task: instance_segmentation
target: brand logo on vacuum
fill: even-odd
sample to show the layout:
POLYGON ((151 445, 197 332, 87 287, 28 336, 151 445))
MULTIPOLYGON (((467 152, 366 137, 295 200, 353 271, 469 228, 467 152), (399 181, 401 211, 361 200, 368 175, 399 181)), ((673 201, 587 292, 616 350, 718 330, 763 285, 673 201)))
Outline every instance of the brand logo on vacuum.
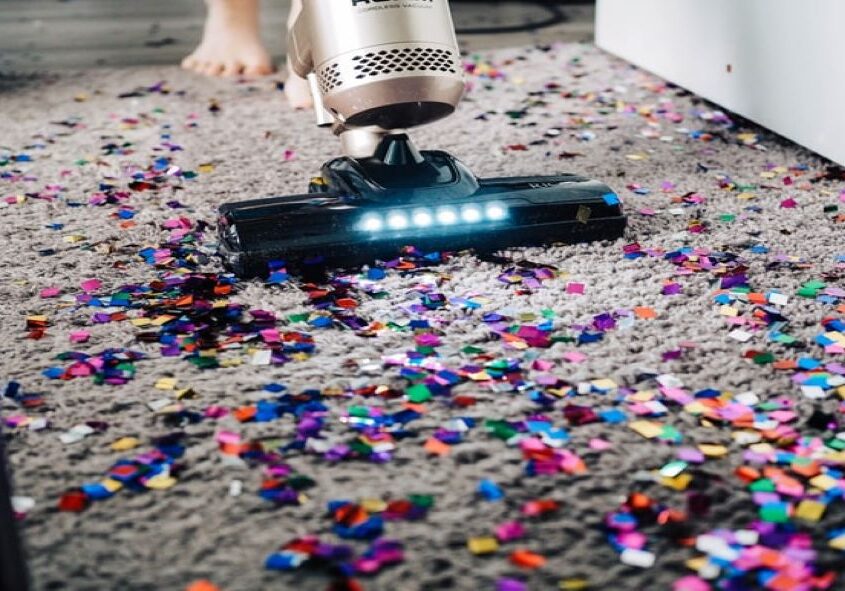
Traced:
MULTIPOLYGON (((401 0, 351 0, 354 8, 360 5, 368 5, 372 3, 394 2, 403 1, 401 0)), ((427 2, 431 3, 435 0, 411 0, 417 2, 427 2)))

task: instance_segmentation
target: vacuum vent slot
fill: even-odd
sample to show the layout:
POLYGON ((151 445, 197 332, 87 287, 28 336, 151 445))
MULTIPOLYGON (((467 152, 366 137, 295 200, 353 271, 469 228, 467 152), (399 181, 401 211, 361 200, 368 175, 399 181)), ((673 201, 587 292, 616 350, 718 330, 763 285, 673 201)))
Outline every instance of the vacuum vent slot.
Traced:
POLYGON ((410 47, 387 49, 356 55, 351 58, 356 79, 360 80, 378 76, 406 72, 439 72, 457 74, 458 62, 456 54, 452 50, 430 47, 410 47))
POLYGON ((326 94, 338 87, 343 85, 343 81, 340 74, 339 63, 336 62, 321 69, 318 73, 318 83, 323 94, 326 94))

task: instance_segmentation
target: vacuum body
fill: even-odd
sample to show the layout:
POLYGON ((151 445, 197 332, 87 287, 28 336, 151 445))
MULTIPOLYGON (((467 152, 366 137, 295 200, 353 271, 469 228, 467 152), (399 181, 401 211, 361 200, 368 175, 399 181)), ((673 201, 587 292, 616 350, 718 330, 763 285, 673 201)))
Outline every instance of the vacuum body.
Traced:
POLYGON ((480 179, 450 154, 439 150, 418 151, 404 130, 436 121, 454 112, 465 90, 462 64, 447 0, 305 0, 289 35, 290 63, 296 72, 310 81, 318 125, 330 127, 340 139, 344 156, 326 162, 306 193, 222 205, 219 210, 219 251, 227 267, 242 276, 265 275, 271 262, 295 269, 301 264, 318 263, 351 266, 395 257, 402 246, 412 245, 425 251, 500 250, 508 247, 617 238, 627 225, 618 196, 603 183, 572 174, 480 179))
POLYGON ((463 68, 447 0, 304 0, 302 10, 290 32, 289 43, 292 68, 301 76, 315 78, 315 105, 327 112, 323 122, 332 121, 344 129, 366 129, 388 131, 413 127, 441 119, 454 111, 464 92, 463 68))

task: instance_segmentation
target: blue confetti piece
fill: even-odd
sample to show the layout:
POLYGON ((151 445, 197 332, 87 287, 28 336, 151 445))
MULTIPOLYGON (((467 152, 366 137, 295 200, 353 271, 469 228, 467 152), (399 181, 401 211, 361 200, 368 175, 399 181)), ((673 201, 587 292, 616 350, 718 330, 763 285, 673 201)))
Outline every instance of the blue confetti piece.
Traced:
POLYGON ((479 484, 477 490, 480 495, 486 500, 492 502, 498 501, 504 498, 504 493, 496 483, 488 479, 482 479, 479 484))
POLYGON ((607 205, 611 206, 618 205, 620 202, 619 197, 614 193, 607 193, 602 196, 602 198, 607 205))

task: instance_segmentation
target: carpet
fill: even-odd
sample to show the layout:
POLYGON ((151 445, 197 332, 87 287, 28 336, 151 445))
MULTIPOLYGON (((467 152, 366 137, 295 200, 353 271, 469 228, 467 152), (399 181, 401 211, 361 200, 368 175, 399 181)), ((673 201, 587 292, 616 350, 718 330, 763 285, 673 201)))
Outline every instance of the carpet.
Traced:
POLYGON ((0 372, 9 382, 1 402, 22 527, 36 589, 180 589, 203 578, 228 591, 279 588, 355 588, 350 577, 369 589, 780 589, 845 588, 829 574, 843 568, 842 403, 843 175, 826 161, 588 45, 565 44, 538 48, 515 48, 468 56, 468 95, 453 118, 415 133, 419 146, 446 149, 484 176, 574 171, 605 181, 623 198, 631 221, 625 239, 608 243, 521 249, 492 262, 467 254, 425 257, 343 275, 331 284, 305 285, 279 270, 273 283, 229 281, 213 255, 215 210, 221 202, 302 191, 318 164, 337 154, 338 144, 306 114, 289 111, 275 80, 225 81, 193 77, 174 68, 103 70, 0 77, 0 257, 0 372))

